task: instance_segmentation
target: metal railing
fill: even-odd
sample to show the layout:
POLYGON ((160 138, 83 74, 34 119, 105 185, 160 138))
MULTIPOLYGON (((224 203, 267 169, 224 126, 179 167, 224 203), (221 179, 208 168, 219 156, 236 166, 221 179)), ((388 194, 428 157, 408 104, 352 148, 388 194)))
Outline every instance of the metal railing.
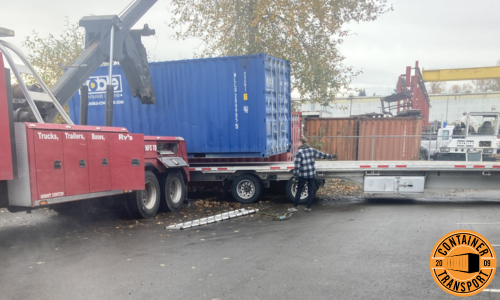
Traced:
MULTIPOLYGON (((382 161, 420 160, 461 161, 496 161, 500 148, 497 144, 497 136, 468 136, 408 135, 394 134, 396 135, 357 135, 335 136, 330 135, 310 136, 306 135, 310 146, 323 152, 332 154, 337 152, 338 160, 355 161, 363 161, 367 160, 382 161)), ((500 161, 500 153, 498 155, 498 161, 500 161)))

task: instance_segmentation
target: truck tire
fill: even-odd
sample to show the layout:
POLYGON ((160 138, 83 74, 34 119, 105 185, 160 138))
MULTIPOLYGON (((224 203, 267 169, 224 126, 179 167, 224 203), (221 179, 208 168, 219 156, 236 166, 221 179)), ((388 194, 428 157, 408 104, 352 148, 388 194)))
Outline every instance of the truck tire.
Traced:
POLYGON ((160 186, 157 178, 155 174, 150 171, 145 171, 145 190, 136 191, 130 195, 129 199, 126 200, 124 204, 126 210, 130 217, 135 218, 142 218, 146 219, 151 218, 155 216, 158 210, 160 203, 160 186))
POLYGON ((243 174, 233 179, 231 187, 231 191, 234 199, 238 202, 244 204, 249 204, 255 202, 260 196, 262 192, 262 184, 260 180, 254 176, 249 174, 243 174))
MULTIPOLYGON (((286 195, 288 199, 291 203, 294 203, 297 189, 297 182, 293 182, 293 177, 288 180, 286 188, 286 195)), ((307 203, 308 195, 308 184, 306 183, 302 192, 299 204, 305 204, 307 203)))
POLYGON ((173 170, 168 173, 164 185, 163 193, 164 197, 163 196, 165 203, 161 203, 163 207, 165 204, 169 211, 178 211, 182 206, 184 202, 186 195, 186 187, 183 176, 179 170, 173 170))

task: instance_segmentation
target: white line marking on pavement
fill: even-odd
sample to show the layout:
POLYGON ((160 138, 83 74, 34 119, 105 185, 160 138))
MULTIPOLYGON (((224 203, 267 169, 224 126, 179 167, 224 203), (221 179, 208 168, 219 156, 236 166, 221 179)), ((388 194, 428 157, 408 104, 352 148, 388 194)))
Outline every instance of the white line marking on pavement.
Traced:
POLYGON ((455 224, 460 225, 500 225, 500 222, 483 223, 458 223, 458 222, 455 224))
POLYGON ((500 289, 485 289, 482 291, 489 292, 500 292, 500 289))
POLYGON ((500 247, 500 245, 496 245, 492 244, 493 247, 500 247))

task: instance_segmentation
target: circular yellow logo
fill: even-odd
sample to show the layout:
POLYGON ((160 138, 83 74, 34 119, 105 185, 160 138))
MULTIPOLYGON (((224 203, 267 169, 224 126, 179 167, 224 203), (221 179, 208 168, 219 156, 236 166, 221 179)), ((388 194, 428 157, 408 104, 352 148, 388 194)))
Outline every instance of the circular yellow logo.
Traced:
POLYGON ((497 263, 495 253, 492 246, 484 237, 477 233, 469 230, 458 230, 449 233, 442 237, 436 244, 433 249, 430 260, 430 269, 435 282, 445 291, 452 295, 464 297, 474 295, 485 289, 494 277, 497 263))

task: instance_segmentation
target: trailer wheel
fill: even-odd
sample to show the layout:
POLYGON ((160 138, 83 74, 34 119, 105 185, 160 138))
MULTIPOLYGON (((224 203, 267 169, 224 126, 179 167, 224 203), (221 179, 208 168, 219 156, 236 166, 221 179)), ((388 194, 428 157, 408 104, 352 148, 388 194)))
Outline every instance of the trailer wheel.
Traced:
POLYGON ((150 171, 145 171, 145 190, 136 191, 130 195, 130 198, 125 201, 125 208, 129 215, 133 218, 145 218, 143 219, 151 218, 155 216, 158 210, 160 203, 160 187, 157 178, 154 173, 150 171))
MULTIPOLYGON (((286 188, 286 193, 288 200, 292 203, 294 203, 297 190, 297 182, 293 182, 293 177, 288 180, 286 188)), ((301 194, 300 202, 298 203, 302 204, 306 204, 307 203, 308 195, 308 184, 306 183, 301 194)))
POLYGON ((244 174, 237 177, 232 181, 231 191, 233 196, 236 201, 243 204, 247 204, 255 202, 260 196, 262 192, 262 184, 260 180, 254 176, 249 174, 244 174))
POLYGON ((182 174, 177 170, 172 170, 167 176, 164 185, 164 194, 165 202, 161 205, 167 204, 166 205, 170 211, 175 211, 179 210, 182 206, 184 202, 186 195, 186 186, 182 174))

